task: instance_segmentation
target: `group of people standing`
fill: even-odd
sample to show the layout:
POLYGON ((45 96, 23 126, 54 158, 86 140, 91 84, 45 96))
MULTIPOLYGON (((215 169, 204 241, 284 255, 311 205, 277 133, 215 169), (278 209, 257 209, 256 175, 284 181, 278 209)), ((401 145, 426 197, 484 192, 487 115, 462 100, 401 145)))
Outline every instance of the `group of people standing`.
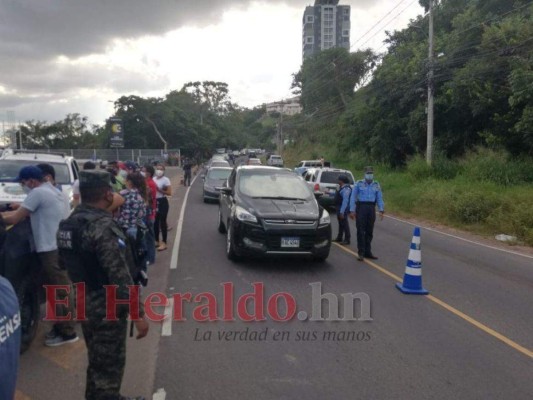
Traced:
POLYGON ((369 166, 364 169, 364 179, 355 182, 352 189, 348 176, 342 174, 338 178, 339 188, 336 193, 335 200, 339 229, 337 237, 334 241, 346 245, 350 245, 351 235, 348 218, 355 219, 357 232, 358 261, 362 261, 366 258, 371 259, 378 259, 372 252, 371 241, 372 243, 374 225, 376 218, 376 205, 382 220, 384 213, 384 202, 380 184, 374 180, 374 172, 373 167, 369 166))
MULTIPOLYGON (((129 313, 129 307, 119 306, 118 321, 105 321, 105 295, 100 294, 104 285, 118 285, 117 298, 127 299, 129 295, 128 285, 138 284, 132 278, 132 254, 134 250, 127 244, 144 247, 144 267, 155 262, 156 250, 163 251, 167 249, 167 219, 169 204, 167 197, 172 195, 171 181, 165 175, 165 165, 139 167, 133 162, 110 162, 105 171, 96 169, 96 165, 90 161, 85 163, 73 188, 73 212, 70 203, 60 186, 55 186, 55 172, 53 166, 48 164, 26 166, 20 170, 17 179, 27 196, 21 204, 14 204, 11 211, 1 213, 0 226, 16 225, 29 220, 31 227, 31 241, 49 285, 68 287, 73 283, 83 282, 86 286, 86 319, 81 324, 89 355, 89 364, 87 375, 86 398, 90 400, 103 399, 127 399, 119 394, 125 361, 126 320, 129 313)), ((54 323, 53 328, 45 335, 45 346, 58 346, 79 341, 74 321, 65 319, 54 323)), ((65 290, 58 290, 55 295, 57 302, 56 316, 60 319, 74 313, 73 297, 65 290)), ((135 322, 139 339, 148 333, 148 325, 144 318, 144 312, 140 303, 140 316, 135 322)), ((8 292, 9 285, 1 279, 2 296, 8 292)), ((11 317, 20 319, 20 313, 11 317)), ((11 349, 13 355, 19 351, 11 349)))

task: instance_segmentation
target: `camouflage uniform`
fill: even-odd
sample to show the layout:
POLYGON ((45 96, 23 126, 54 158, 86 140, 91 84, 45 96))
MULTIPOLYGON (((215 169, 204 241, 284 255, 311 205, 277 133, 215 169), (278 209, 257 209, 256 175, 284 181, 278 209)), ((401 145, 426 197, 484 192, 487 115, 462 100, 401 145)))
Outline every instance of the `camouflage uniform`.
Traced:
MULTIPOLYGON (((73 242, 73 254, 78 255, 80 259, 92 255, 97 265, 87 273, 91 275, 86 283, 86 320, 82 322, 82 328, 88 351, 88 361, 86 391, 86 400, 114 400, 121 399, 120 390, 125 364, 128 305, 117 305, 117 321, 106 321, 106 295, 102 285, 119 285, 115 296, 119 299, 129 299, 128 285, 134 285, 128 267, 130 260, 129 249, 125 244, 127 238, 112 218, 109 212, 82 203, 74 211, 68 220, 74 219, 77 223, 89 220, 81 232, 81 248, 76 248, 77 244, 73 242), (95 289, 95 281, 104 281, 97 284, 95 289)), ((84 180, 104 179, 109 183, 109 174, 91 171, 96 176, 86 176, 89 172, 80 172, 80 187, 84 186, 84 180)), ((72 273, 72 262, 62 258, 62 263, 65 263, 74 284, 80 281, 72 273)), ((145 313, 140 303, 141 316, 145 313)), ((61 235, 61 226, 57 235, 61 235)), ((63 244, 59 241, 60 250, 63 244)))

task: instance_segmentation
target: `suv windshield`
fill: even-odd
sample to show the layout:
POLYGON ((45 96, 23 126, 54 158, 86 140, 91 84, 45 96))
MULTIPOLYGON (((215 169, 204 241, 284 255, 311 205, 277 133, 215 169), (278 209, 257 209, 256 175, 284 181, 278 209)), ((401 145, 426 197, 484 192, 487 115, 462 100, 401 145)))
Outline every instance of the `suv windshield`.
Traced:
MULTIPOLYGON (((43 160, 35 160, 31 161, 25 160, 0 160, 0 182, 12 182, 16 179, 21 168, 31 165, 37 165, 43 163, 43 160)), ((54 167, 56 176, 56 184, 71 184, 69 169, 67 164, 53 163, 47 163, 54 167)))
POLYGON ((281 173, 273 171, 243 171, 240 176, 239 185, 240 192, 245 195, 256 198, 265 198, 298 199, 307 200, 311 199, 313 195, 305 183, 296 174, 281 173))
POLYGON ((208 179, 219 180, 225 180, 228 178, 232 171, 231 169, 227 169, 221 170, 223 169, 219 169, 217 170, 210 170, 208 173, 207 177, 208 179))
POLYGON ((344 172, 323 171, 320 177, 320 181, 321 183, 332 184, 337 184, 339 175, 346 175, 350 181, 350 184, 354 184, 351 174, 344 172))

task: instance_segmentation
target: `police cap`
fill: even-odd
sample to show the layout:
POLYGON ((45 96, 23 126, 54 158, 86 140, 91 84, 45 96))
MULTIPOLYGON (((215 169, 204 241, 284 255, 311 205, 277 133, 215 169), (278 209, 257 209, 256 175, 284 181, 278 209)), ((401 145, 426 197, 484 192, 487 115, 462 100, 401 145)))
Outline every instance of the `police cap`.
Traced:
POLYGON ((98 188, 111 187, 110 175, 107 171, 93 170, 86 171, 80 171, 79 174, 80 189, 93 188, 98 188))
POLYGON ((373 173, 374 171, 373 167, 371 166, 366 166, 364 170, 365 173, 373 173))

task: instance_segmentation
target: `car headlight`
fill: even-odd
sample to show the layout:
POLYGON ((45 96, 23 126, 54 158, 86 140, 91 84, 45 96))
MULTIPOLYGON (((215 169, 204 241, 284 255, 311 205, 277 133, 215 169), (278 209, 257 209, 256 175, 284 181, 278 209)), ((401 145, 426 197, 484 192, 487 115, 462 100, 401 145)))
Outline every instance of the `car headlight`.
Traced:
POLYGON ((256 217, 249 212, 243 208, 239 206, 237 206, 235 210, 235 215, 238 220, 243 222, 247 222, 256 223, 258 222, 256 217))
POLYGON ((329 225, 331 222, 330 216, 327 210, 324 209, 321 217, 319 221, 319 225, 322 226, 329 225))

